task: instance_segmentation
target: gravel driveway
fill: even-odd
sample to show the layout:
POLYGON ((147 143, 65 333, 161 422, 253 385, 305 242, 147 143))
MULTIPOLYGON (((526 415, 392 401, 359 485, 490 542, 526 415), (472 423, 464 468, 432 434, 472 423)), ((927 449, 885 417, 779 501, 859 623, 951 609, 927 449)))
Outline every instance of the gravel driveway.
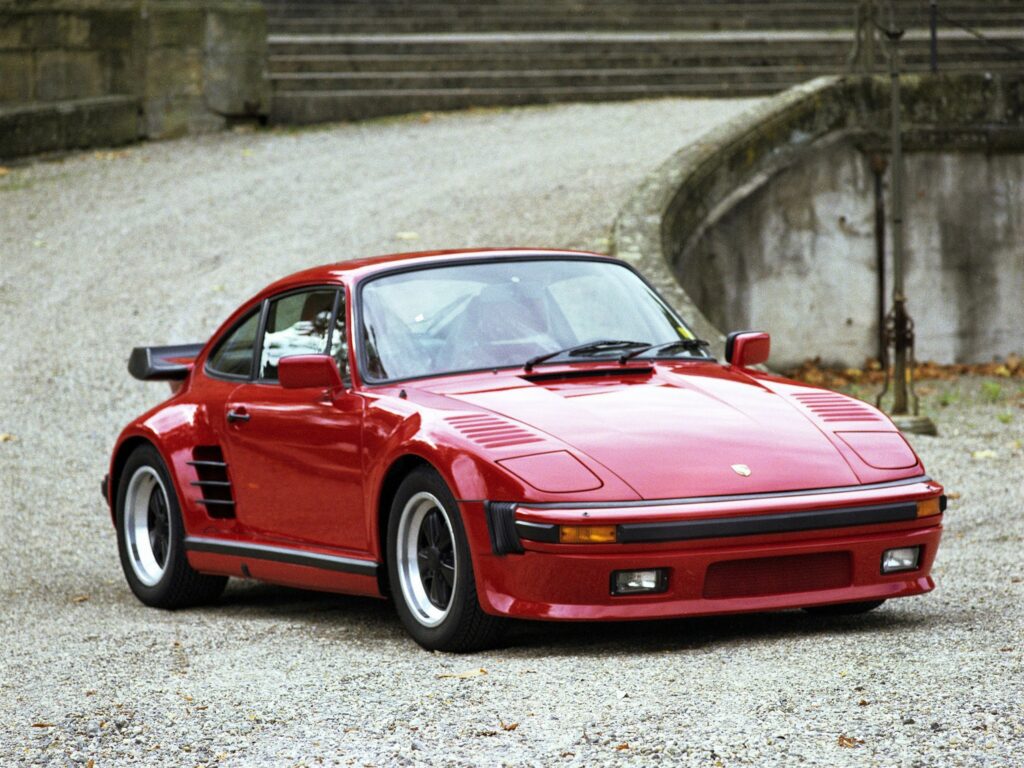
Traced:
POLYGON ((143 608, 123 582, 99 485, 115 434, 129 418, 163 398, 166 389, 130 380, 124 365, 131 345, 203 340, 231 309, 271 279, 308 265, 374 253, 446 246, 537 245, 603 249, 615 212, 644 174, 672 151, 751 102, 670 100, 638 103, 487 111, 289 132, 235 133, 80 156, 10 170, 0 187, 0 763, 65 765, 582 765, 1024 765, 1024 521, 1021 394, 1011 382, 944 384, 929 402, 958 385, 960 399, 938 414, 945 437, 914 440, 931 472, 956 493, 936 569, 940 589, 926 597, 894 602, 867 616, 829 620, 796 613, 619 625, 519 625, 503 650, 464 657, 425 653, 411 642, 386 602, 234 582, 216 607, 172 613, 143 608))

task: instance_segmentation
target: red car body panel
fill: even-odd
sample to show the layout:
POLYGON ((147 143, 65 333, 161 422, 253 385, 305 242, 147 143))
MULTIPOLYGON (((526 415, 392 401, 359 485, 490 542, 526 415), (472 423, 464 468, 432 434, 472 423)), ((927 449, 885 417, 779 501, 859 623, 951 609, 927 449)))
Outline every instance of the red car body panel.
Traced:
POLYGON ((533 254, 548 258, 580 254, 530 251, 469 251, 387 256, 307 270, 270 285, 229 317, 193 361, 186 381, 173 383, 170 399, 131 422, 120 435, 112 455, 107 496, 111 508, 125 457, 140 440, 154 444, 167 463, 181 506, 191 565, 198 571, 256 578, 289 586, 381 596, 382 529, 396 473, 416 461, 436 468, 457 499, 469 541, 481 606, 489 613, 540 619, 631 619, 760 610, 895 597, 928 592, 934 585, 929 574, 941 533, 942 514, 894 522, 653 542, 582 545, 523 540, 523 553, 495 554, 484 502, 513 502, 515 521, 544 525, 681 523, 913 503, 941 496, 941 486, 927 478, 918 458, 884 415, 857 400, 762 373, 709 361, 580 362, 546 366, 541 373, 513 369, 443 376, 383 385, 364 385, 359 374, 352 311, 359 281, 395 266, 533 254), (302 286, 338 286, 345 289, 351 387, 334 393, 212 378, 203 369, 215 341, 262 300, 302 286), (236 516, 219 516, 202 501, 193 451, 199 445, 222 449, 237 509, 236 516), (612 596, 608 587, 611 570, 668 568, 669 588, 658 595, 612 596), (883 549, 921 545, 921 563, 913 572, 882 575, 878 569, 883 549), (243 412, 249 421, 228 422, 227 411, 243 412))

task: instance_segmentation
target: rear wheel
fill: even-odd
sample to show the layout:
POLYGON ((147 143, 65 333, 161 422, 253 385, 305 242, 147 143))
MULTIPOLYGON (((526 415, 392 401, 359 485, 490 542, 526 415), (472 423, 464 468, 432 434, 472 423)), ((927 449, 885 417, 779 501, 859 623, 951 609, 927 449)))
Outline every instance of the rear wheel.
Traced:
POLYGON ((867 613, 877 608, 883 604, 885 600, 870 601, 846 603, 808 607, 804 608, 806 612, 819 615, 853 615, 867 613))
POLYGON ((154 446, 146 445, 138 448, 130 455, 121 474, 116 497, 116 521, 119 552, 123 571, 132 591, 146 605, 164 608, 176 608, 206 603, 218 597, 226 585, 227 577, 200 574, 189 565, 184 550, 184 532, 178 500, 166 466, 154 446))
POLYGON ((389 582, 398 613, 405 627, 418 643, 429 650, 468 652, 488 647, 496 641, 502 629, 502 619, 484 613, 479 604, 468 543, 454 497, 442 479, 432 470, 423 468, 413 472, 402 482, 394 499, 389 519, 387 543, 389 582))

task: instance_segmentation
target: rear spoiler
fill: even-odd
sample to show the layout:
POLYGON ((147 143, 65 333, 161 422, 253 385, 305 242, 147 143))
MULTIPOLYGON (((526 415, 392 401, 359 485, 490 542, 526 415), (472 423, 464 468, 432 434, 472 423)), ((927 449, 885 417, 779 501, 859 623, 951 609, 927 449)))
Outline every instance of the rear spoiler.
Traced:
POLYGON ((194 360, 204 347, 202 343, 168 346, 137 347, 132 350, 128 364, 128 370, 134 378, 145 381, 176 381, 185 380, 192 368, 194 360))

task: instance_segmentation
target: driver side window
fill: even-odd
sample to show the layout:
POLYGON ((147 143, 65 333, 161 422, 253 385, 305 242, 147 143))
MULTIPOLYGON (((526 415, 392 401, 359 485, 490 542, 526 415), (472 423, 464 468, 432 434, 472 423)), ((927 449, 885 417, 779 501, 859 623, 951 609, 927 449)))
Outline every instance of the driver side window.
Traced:
POLYGON ((344 329, 344 303, 337 289, 312 290, 289 294, 271 301, 268 310, 259 363, 259 379, 266 381, 277 381, 277 366, 282 358, 294 355, 331 354, 339 366, 342 378, 346 379, 347 350, 344 329), (333 317, 337 302, 337 318, 333 317))

